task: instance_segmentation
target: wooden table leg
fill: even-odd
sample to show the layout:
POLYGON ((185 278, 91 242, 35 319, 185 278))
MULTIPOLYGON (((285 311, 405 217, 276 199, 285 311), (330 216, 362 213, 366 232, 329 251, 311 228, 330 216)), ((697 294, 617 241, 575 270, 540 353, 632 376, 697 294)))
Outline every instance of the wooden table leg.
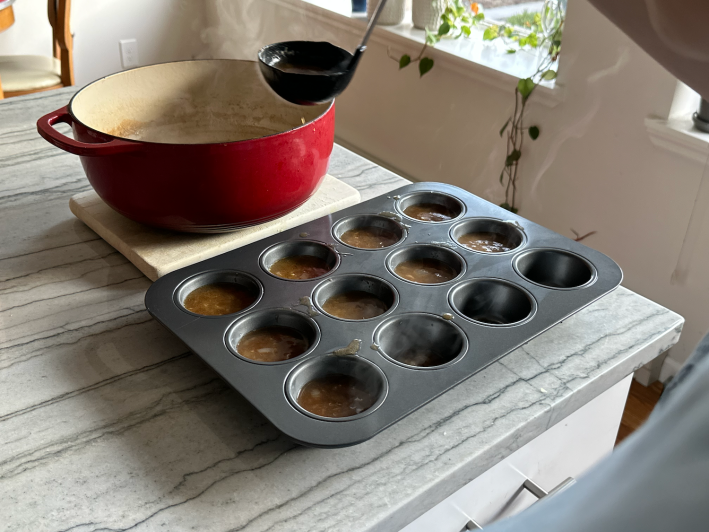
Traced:
POLYGON ((14 7, 10 6, 6 8, 1 10, 0 11, 0 32, 1 32, 9 28, 13 24, 15 20, 14 15, 13 8, 14 7))

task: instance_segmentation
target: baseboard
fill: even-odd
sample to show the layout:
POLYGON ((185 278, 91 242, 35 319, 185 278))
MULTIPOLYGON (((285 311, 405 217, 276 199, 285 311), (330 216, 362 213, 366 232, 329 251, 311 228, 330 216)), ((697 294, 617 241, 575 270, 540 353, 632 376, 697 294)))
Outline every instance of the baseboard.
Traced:
POLYGON ((664 362, 668 355, 669 351, 666 351, 653 360, 643 366, 636 371, 634 375, 634 379, 644 386, 649 386, 660 379, 660 375, 664 362))
POLYGON ((650 369, 644 366, 637 370, 634 374, 634 379, 641 384, 646 387, 652 384, 651 375, 652 373, 650 369))
POLYGON ((665 360, 660 372, 659 380, 664 383, 675 376, 679 371, 684 364, 668 356, 665 360))

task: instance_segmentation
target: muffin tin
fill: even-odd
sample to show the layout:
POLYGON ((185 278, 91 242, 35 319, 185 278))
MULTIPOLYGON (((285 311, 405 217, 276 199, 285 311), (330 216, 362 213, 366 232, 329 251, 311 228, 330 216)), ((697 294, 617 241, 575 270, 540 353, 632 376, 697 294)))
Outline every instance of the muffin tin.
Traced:
POLYGON ((509 212, 454 186, 436 183, 417 183, 166 275, 154 283, 146 294, 146 306, 151 315, 181 339, 286 435, 301 444, 318 447, 343 447, 365 441, 519 346, 616 288, 622 280, 621 268, 607 256, 509 212), (295 402, 299 391, 307 382, 332 372, 355 376, 364 382, 376 401, 370 409, 347 418, 322 418, 303 409, 295 402), (310 341, 309 350, 294 359, 274 363, 260 363, 241 357, 235 347, 244 333, 274 324, 296 328, 310 341), (199 316, 184 309, 182 302, 190 290, 211 282, 235 282, 258 294, 254 304, 240 312, 223 316, 199 316), (382 316, 363 320, 346 320, 330 316, 320 307, 327 298, 347 290, 369 291, 385 301, 389 308, 382 316), (326 260, 331 269, 326 275, 311 280, 285 280, 268 273, 270 263, 294 253, 314 254, 326 260), (448 263, 458 274, 453 280, 424 286, 401 278, 394 273, 397 263, 412 258, 434 258, 448 263), (341 233, 364 224, 382 227, 402 236, 396 244, 384 249, 356 249, 339 241, 341 233), (482 253, 458 245, 456 237, 472 230, 502 232, 518 247, 505 253, 482 253), (439 203, 451 209, 457 218, 444 222, 424 222, 406 217, 403 209, 415 203, 439 203), (427 345, 441 353, 440 365, 429 367, 410 366, 416 349, 427 345))

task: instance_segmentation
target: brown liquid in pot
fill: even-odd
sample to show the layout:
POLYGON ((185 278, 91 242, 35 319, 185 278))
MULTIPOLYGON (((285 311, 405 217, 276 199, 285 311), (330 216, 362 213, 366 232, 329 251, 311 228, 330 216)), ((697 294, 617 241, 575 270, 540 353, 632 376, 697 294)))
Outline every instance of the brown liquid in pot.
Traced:
POLYGON ((395 359, 403 364, 419 367, 432 367, 441 365, 449 362, 450 357, 446 357, 435 351, 424 348, 409 348, 395 357, 395 359))
POLYGON ((456 215, 450 209, 443 205, 432 203, 422 203, 407 207, 403 212, 409 217, 423 221, 438 222, 446 221, 455 218, 456 215))
MULTIPOLYGON (((254 125, 239 123, 234 121, 233 117, 215 117, 206 113, 196 113, 192 115, 177 117, 165 117, 158 120, 144 122, 131 119, 125 119, 106 132, 110 135, 131 140, 147 142, 170 144, 203 144, 233 142, 264 137, 282 132, 280 130, 254 125)), ((296 127, 302 124, 292 124, 296 127)))
POLYGON ((220 282, 202 286, 190 292, 183 302, 183 306, 189 311, 197 314, 210 316, 219 315, 224 315, 238 312, 250 306, 256 299, 256 295, 240 286, 232 283, 220 282))
POLYGON ((376 227, 363 227, 349 230, 342 234, 340 238, 344 243, 356 248, 365 249, 376 249, 385 248, 397 243, 400 239, 396 234, 388 230, 376 227))
POLYGON ((384 301, 369 293, 362 291, 351 291, 336 295, 328 299, 322 306, 324 311, 333 316, 345 319, 359 320, 372 318, 380 315, 386 312, 389 307, 384 301))
POLYGON ((489 253, 497 253, 509 251, 517 247, 504 235, 492 232, 472 232, 461 236, 457 241, 462 245, 472 250, 489 253))
POLYGON ((368 392, 362 382, 354 377, 340 374, 333 374, 308 382, 300 391, 297 398, 298 404, 304 409, 314 414, 324 417, 335 418, 350 417, 365 411, 373 406, 376 401, 376 397, 368 392))
POLYGON ((289 327, 279 326, 271 326, 252 331, 243 336, 237 346, 238 353, 244 357, 252 360, 264 362, 277 362, 294 358, 304 353, 309 348, 309 343, 305 336, 297 330, 289 327))
POLYGON ((285 257, 277 261, 270 267, 269 271, 273 274, 284 279, 299 280, 309 279, 319 277, 329 272, 331 268, 323 258, 307 255, 297 256, 285 257))
POLYGON ((402 262, 395 267, 395 273, 401 277, 410 281, 425 284, 434 284, 446 282, 456 277, 458 273, 449 265, 436 259, 427 258, 423 259, 414 259, 402 262))

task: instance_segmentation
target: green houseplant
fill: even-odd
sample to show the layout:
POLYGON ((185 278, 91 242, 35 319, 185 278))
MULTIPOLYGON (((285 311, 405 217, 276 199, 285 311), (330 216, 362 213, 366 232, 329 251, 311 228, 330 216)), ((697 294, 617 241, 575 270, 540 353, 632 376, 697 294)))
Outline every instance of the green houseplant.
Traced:
POLYGON ((500 206, 514 213, 518 212, 517 201, 517 189, 520 166, 526 135, 533 141, 539 137, 541 130, 538 125, 525 125, 524 121, 527 102, 541 82, 554 80, 557 76, 556 69, 560 52, 565 13, 562 0, 546 0, 540 13, 530 14, 502 23, 492 23, 485 20, 484 14, 477 3, 472 3, 469 10, 460 0, 449 0, 437 31, 426 30, 425 43, 417 57, 413 58, 407 54, 395 59, 401 69, 418 62, 420 77, 429 72, 434 66, 434 60, 425 55, 427 48, 434 46, 444 38, 470 37, 475 26, 484 26, 482 41, 502 40, 507 46, 506 53, 512 54, 525 49, 538 49, 544 52, 536 70, 527 78, 519 79, 514 91, 515 103, 512 114, 507 117, 499 131, 500 137, 506 137, 507 150, 499 180, 505 191, 505 200, 500 206))

